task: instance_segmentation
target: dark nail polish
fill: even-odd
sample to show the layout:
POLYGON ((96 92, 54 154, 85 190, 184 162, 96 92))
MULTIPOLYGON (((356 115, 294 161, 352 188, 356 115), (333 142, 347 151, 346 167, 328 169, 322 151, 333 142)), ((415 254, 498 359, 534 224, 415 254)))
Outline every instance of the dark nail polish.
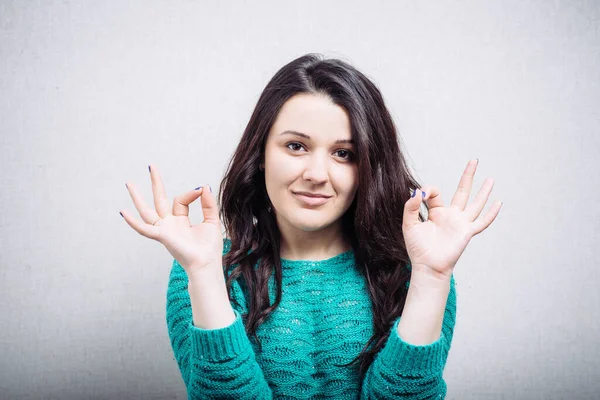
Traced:
POLYGON ((426 196, 426 192, 423 192, 422 190, 422 197, 424 198, 426 196))
POLYGON ((417 190, 415 189, 411 197, 412 199, 415 195, 417 190))
POLYGON ((149 165, 148 168, 150 173, 151 173, 151 169, 149 165))
POLYGON ((123 214, 120 212, 118 213, 124 218, 123 214))
POLYGON ((212 186, 208 185, 211 193, 213 192, 211 187, 212 186))
POLYGON ((193 190, 198 190, 203 186, 200 186, 196 188, 193 190))

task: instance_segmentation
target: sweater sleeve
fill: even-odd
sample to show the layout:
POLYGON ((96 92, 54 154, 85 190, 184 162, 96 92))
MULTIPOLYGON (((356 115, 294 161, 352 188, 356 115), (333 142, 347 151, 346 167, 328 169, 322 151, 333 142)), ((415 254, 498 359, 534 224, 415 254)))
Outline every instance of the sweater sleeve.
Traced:
POLYGON ((241 308, 236 308, 232 302, 236 319, 231 325, 220 329, 207 330, 194 326, 188 288, 187 274, 180 264, 174 259, 167 289, 166 316, 168 330, 171 346, 190 399, 272 399, 272 392, 257 361, 242 320, 242 313, 246 307, 239 283, 235 280, 232 286, 232 297, 239 302, 241 308))
POLYGON ((456 293, 454 275, 451 276, 450 289, 445 308, 444 316, 440 338, 431 344, 423 345, 414 345, 406 342, 397 334, 397 327, 401 317, 397 318, 391 329, 390 335, 385 345, 375 357, 364 378, 361 390, 361 399, 389 399, 393 398, 414 399, 443 399, 446 395, 446 384, 442 376, 452 341, 456 315, 456 293))

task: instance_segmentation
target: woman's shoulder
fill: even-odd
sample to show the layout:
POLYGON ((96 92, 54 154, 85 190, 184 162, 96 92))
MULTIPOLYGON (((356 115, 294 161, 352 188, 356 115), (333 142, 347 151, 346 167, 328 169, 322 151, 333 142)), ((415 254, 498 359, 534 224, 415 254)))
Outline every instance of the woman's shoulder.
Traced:
POLYGON ((230 251, 231 247, 231 241, 229 238, 225 237, 223 239, 223 255, 227 254, 230 251))

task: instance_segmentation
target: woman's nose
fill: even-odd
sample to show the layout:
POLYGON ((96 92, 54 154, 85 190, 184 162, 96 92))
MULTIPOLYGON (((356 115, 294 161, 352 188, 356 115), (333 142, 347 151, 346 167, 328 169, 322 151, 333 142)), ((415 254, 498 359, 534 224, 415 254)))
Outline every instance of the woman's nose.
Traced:
POLYGON ((319 183, 326 182, 328 178, 327 164, 326 160, 323 160, 322 157, 313 157, 308 161, 308 165, 306 166, 303 178, 307 180, 311 181, 315 183, 319 183))

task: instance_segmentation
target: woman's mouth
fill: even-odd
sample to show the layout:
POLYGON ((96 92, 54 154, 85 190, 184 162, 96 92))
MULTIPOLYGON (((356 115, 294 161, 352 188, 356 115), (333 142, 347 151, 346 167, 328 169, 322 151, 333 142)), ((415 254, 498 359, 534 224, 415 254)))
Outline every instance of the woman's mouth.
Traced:
POLYGON ((329 199, 329 197, 315 197, 298 193, 294 193, 294 196, 302 202, 303 204, 311 206, 319 206, 325 204, 329 199))

